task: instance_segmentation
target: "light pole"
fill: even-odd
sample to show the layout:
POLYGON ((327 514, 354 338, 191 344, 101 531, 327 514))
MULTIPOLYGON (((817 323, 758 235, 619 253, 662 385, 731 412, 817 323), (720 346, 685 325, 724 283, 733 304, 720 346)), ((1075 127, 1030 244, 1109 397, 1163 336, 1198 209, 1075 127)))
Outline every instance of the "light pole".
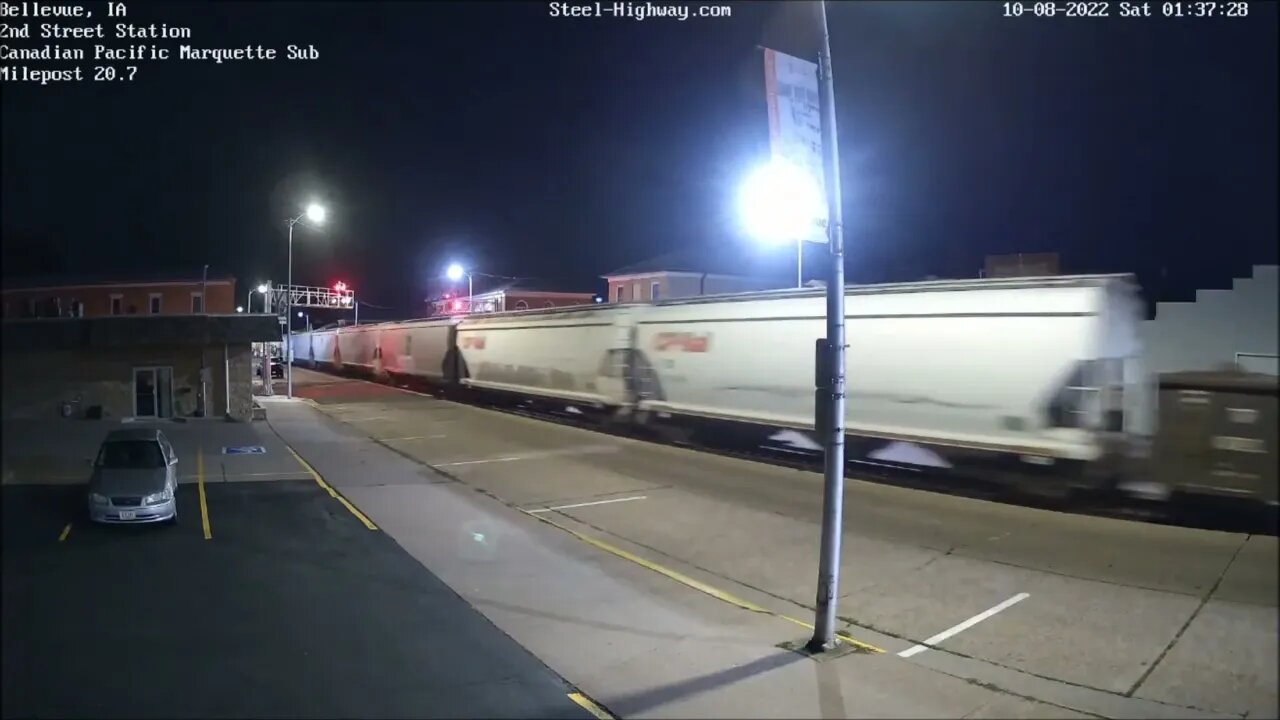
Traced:
POLYGON ((818 379, 826 385, 819 388, 827 407, 824 428, 827 433, 824 466, 824 505, 814 634, 809 644, 810 651, 830 650, 838 644, 835 636, 843 523, 843 499, 845 444, 845 326, 844 249, 840 173, 832 62, 825 0, 818 2, 818 20, 821 42, 819 53, 820 106, 828 211, 827 225, 830 273, 826 290, 827 310, 827 342, 825 348, 830 359, 825 368, 828 377, 818 379))
MULTIPOLYGON (((821 42, 817 69, 819 89, 824 176, 826 180, 826 232, 830 263, 826 292, 826 337, 818 342, 814 425, 824 444, 823 514, 814 631, 807 648, 812 652, 829 651, 838 645, 835 634, 842 534, 845 425, 845 337, 843 228, 833 79, 825 0, 819 0, 817 21, 821 42)), ((814 178, 804 170, 778 157, 749 176, 742 188, 740 211, 749 232, 764 242, 784 243, 812 236, 815 222, 822 216, 823 199, 814 178)), ((802 245, 797 258, 803 260, 802 245)))
MULTIPOLYGON (((318 204, 313 203, 308 206, 304 212, 290 219, 288 223, 288 261, 285 317, 289 319, 292 308, 292 247, 293 229, 304 217, 317 226, 324 222, 326 213, 324 208, 318 204)), ((287 379, 287 397, 292 398, 292 322, 287 322, 288 332, 286 338, 285 359, 287 379)))

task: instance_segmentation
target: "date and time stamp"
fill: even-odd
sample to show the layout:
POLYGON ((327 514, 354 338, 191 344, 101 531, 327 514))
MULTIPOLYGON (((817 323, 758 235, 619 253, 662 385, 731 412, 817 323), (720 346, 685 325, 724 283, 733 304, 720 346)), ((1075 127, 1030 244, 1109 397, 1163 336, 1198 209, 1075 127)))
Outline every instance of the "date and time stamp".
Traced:
POLYGON ((1118 2, 1102 1, 1045 1, 1029 0, 1029 1, 1000 2, 1004 17, 1015 18, 1031 17, 1038 18, 1151 18, 1160 17, 1174 19, 1219 18, 1228 19, 1249 17, 1249 2, 1244 1, 1219 2, 1211 0, 1183 1, 1122 1, 1118 2))

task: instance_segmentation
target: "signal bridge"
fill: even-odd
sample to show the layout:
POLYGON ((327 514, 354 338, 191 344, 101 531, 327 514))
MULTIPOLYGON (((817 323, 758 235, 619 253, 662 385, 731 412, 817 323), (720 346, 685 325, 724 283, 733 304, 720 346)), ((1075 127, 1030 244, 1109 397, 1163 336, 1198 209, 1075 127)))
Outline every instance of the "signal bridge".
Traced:
POLYGON ((354 291, 340 283, 334 287, 323 287, 288 285, 270 287, 270 307, 274 308, 278 314, 282 314, 291 306, 296 309, 307 308, 353 309, 355 305, 354 291))

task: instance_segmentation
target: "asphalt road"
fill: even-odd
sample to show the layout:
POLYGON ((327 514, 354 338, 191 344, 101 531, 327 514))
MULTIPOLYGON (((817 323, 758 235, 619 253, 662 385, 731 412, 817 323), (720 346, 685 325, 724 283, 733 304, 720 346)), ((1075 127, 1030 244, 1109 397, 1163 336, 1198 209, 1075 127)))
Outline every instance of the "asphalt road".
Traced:
POLYGON ((574 690, 493 625, 380 531, 372 531, 310 479, 204 484, 212 539, 203 537, 198 484, 180 486, 181 523, 175 527, 92 527, 77 512, 80 489, 73 486, 10 486, 3 489, 3 717, 381 717, 591 718, 566 695, 574 690))
MULTIPOLYGON (((890 651, 926 665, 956 658, 1104 693, 1241 716, 1275 716, 1277 700, 1277 538, 1063 513, 853 480, 847 484, 841 615, 852 624, 901 639, 890 651)), ((812 607, 821 501, 821 478, 812 473, 596 433, 296 370, 295 387, 333 417, 410 458, 514 505, 611 539, 658 562, 672 563, 798 606, 812 607)))

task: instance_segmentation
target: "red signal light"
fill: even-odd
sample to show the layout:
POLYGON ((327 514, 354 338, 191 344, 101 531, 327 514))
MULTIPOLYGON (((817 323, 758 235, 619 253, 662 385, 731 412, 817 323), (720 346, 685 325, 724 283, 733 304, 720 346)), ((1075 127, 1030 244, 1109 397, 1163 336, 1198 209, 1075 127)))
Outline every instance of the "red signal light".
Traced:
POLYGON ((335 291, 339 292, 339 293, 347 291, 347 287, 346 283, 339 281, 334 286, 335 291))

